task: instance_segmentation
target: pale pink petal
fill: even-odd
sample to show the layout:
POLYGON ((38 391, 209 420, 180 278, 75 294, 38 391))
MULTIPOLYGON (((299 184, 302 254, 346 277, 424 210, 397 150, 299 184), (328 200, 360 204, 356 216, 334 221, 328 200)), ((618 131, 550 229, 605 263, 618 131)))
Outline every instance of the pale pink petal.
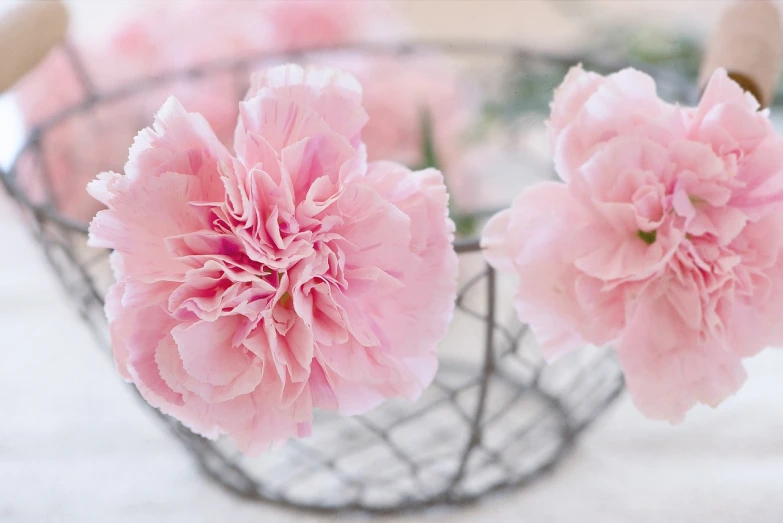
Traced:
POLYGON ((554 145, 561 132, 573 122, 587 101, 605 81, 604 77, 595 73, 585 71, 580 64, 569 70, 559 87, 555 90, 551 104, 551 112, 547 125, 550 142, 554 145))
POLYGON ((568 181, 574 172, 589 159, 595 148, 615 137, 624 135, 653 139, 658 142, 664 143, 685 135, 686 130, 679 109, 662 101, 657 97, 655 83, 648 75, 632 69, 625 69, 607 77, 585 101, 576 117, 555 136, 553 149, 556 170, 563 180, 568 181))
POLYGON ((266 70, 252 77, 250 90, 248 91, 246 99, 250 99, 267 89, 280 94, 293 101, 312 108, 319 113, 332 130, 341 135, 353 144, 357 144, 359 132, 366 123, 368 118, 362 106, 362 88, 358 81, 350 74, 333 68, 313 66, 305 68, 292 64, 288 64, 266 70))
POLYGON ((129 151, 129 159, 125 166, 125 175, 131 178, 154 176, 170 172, 193 175, 198 177, 203 191, 202 196, 206 202, 222 197, 221 184, 218 172, 219 163, 229 160, 229 153, 216 137, 207 121, 200 114, 187 112, 176 98, 170 97, 157 113, 152 127, 140 131, 129 151))
POLYGON ((663 294, 657 297, 645 297, 637 307, 617 347, 629 390, 636 406, 649 418, 681 422, 687 410, 698 403, 715 406, 736 391, 744 381, 745 374, 737 356, 722 346, 703 344, 693 330, 685 324, 684 318, 663 294), (689 350, 680 350, 684 344, 689 350))
POLYGON ((112 286, 106 296, 105 301, 105 313, 111 328, 111 338, 118 341, 112 344, 112 349, 116 366, 118 371, 122 377, 128 381, 132 379, 128 369, 129 350, 124 340, 131 334, 134 325, 132 321, 128 321, 130 315, 122 315, 122 306, 121 302, 124 294, 126 285, 123 281, 119 281, 112 286))
POLYGON ((173 390, 162 378, 155 357, 159 345, 165 342, 166 332, 174 323, 171 319, 159 305, 155 304, 138 310, 127 310, 122 313, 132 315, 133 330, 128 336, 125 342, 125 346, 128 352, 127 369, 136 384, 143 384, 145 390, 149 392, 159 399, 154 406, 159 406, 164 403, 175 405, 181 405, 183 401, 181 394, 173 390))
POLYGON ((481 244, 484 256, 488 263, 497 269, 503 271, 512 271, 514 267, 512 261, 513 253, 510 242, 507 239, 507 234, 512 215, 510 210, 503 210, 492 216, 485 226, 482 233, 481 244))
MULTIPOLYGON (((176 343, 186 371, 191 376, 202 382, 214 385, 226 385, 253 364, 255 358, 253 354, 245 351, 240 347, 233 347, 229 342, 238 324, 239 318, 234 316, 223 318, 214 322, 206 322, 202 321, 189 325, 179 325, 172 330, 172 335, 176 343)), ((260 382, 260 368, 257 378, 260 382)))

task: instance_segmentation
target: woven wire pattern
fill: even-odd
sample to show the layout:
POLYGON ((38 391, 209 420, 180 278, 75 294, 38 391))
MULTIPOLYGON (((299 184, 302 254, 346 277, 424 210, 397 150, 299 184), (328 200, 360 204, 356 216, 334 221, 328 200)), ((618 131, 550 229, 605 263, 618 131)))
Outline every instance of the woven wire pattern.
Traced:
MULTIPOLYGON (((176 421, 151 408, 167 428, 183 443, 203 471, 219 484, 240 497, 318 511, 360 510, 377 513, 397 512, 438 504, 465 503, 489 492, 527 483, 551 469, 569 451, 580 431, 593 421, 622 390, 622 377, 613 355, 607 349, 589 348, 545 366, 530 334, 515 318, 511 304, 514 284, 485 264, 475 237, 456 241, 461 267, 460 288, 452 329, 440 349, 440 368, 434 382, 416 403, 393 399, 365 416, 350 417, 317 411, 311 438, 292 441, 257 458, 246 458, 223 439, 213 442, 194 434, 176 421)), ((279 57, 261 57, 208 65, 142 81, 108 93, 87 92, 84 101, 31 131, 9 172, 0 172, 5 187, 20 205, 27 222, 78 311, 104 349, 109 350, 108 330, 103 310, 103 297, 112 280, 108 265, 108 251, 86 248, 86 224, 62 214, 50 190, 36 196, 27 186, 30 181, 48 188, 46 155, 40 139, 67 118, 90 114, 96 106, 176 81, 208 77, 211 73, 231 71, 239 80, 268 60, 281 61, 279 57)), ((353 49, 362 53, 391 53, 402 57, 436 47, 473 56, 498 58, 516 72, 542 68, 557 82, 568 65, 587 59, 539 56, 508 46, 439 44, 409 44, 353 49)), ((672 77, 668 91, 681 99, 689 96, 672 77)), ((281 58, 306 62, 306 52, 281 58)))

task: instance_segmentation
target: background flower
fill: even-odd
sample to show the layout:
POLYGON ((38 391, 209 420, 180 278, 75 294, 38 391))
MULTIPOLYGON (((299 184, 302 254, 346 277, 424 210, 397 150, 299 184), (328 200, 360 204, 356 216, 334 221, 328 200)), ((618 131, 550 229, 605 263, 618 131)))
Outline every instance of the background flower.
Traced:
POLYGON ((534 185, 517 198, 511 208, 495 216, 486 226, 483 242, 489 262, 500 269, 515 271, 521 279, 515 303, 520 319, 530 323, 545 352, 551 357, 587 344, 612 345, 617 350, 633 400, 646 416, 679 421, 696 402, 715 406, 741 386, 745 376, 740 360, 783 340, 778 320, 783 309, 783 233, 779 225, 783 210, 783 140, 775 134, 765 112, 757 112, 758 104, 720 70, 714 74, 697 108, 681 108, 658 100, 652 78, 630 69, 605 77, 574 67, 555 94, 549 128, 557 172, 565 182, 534 185))
POLYGON ((309 435, 313 408, 339 410, 346 415, 365 412, 391 396, 415 399, 431 381, 437 368, 436 348, 450 320, 456 292, 457 257, 452 247, 453 225, 447 216, 448 198, 441 174, 434 170, 414 172, 391 161, 368 164, 360 133, 367 117, 361 106, 361 89, 353 76, 330 69, 281 66, 256 76, 241 108, 233 157, 223 145, 202 116, 186 112, 178 101, 170 99, 157 115, 155 125, 137 136, 123 175, 106 172, 90 185, 90 193, 109 208, 99 212, 89 227, 91 245, 115 249, 111 259, 117 281, 106 299, 113 349, 119 370, 155 406, 208 437, 227 432, 244 452, 255 453, 289 437, 309 435))
MULTIPOLYGON (((261 1, 201 1, 196 10, 190 1, 168 1, 150 5, 122 20, 115 29, 75 41, 74 47, 93 86, 85 86, 65 49, 57 49, 15 88, 16 99, 30 128, 90 96, 88 89, 103 93, 158 75, 210 63, 240 59, 264 53, 284 59, 286 53, 314 47, 343 45, 357 42, 399 40, 407 31, 405 23, 388 2, 359 2, 339 0, 261 1)), ((175 95, 189 111, 199 112, 207 119, 221 142, 230 146, 237 117, 237 102, 247 88, 245 76, 230 70, 212 71, 202 77, 166 83, 99 106, 89 114, 71 117, 46 132, 41 139, 47 173, 58 209, 70 217, 86 221, 99 208, 97 202, 86 197, 83 187, 96 173, 106 170, 120 170, 137 130, 150 124, 151 117, 169 95, 175 95)), ((463 113, 455 75, 447 63, 434 55, 422 60, 353 53, 348 69, 356 74, 367 88, 367 111, 372 117, 366 133, 371 159, 394 159, 416 167, 423 165, 421 112, 431 116, 443 165, 459 151, 457 126, 463 113)), ((44 198, 43 188, 36 188, 38 200, 44 198)))

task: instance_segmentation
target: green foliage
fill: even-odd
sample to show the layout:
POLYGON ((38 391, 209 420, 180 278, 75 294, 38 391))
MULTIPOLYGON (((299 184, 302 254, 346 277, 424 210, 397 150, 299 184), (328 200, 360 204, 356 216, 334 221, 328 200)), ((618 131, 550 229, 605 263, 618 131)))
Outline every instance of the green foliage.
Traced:
POLYGON ((423 110, 420 117, 421 139, 421 163, 413 169, 418 170, 429 168, 433 168, 440 169, 440 163, 437 156, 431 115, 428 110, 423 110))
MULTIPOLYGON (((436 149, 431 114, 426 110, 421 111, 421 162, 412 169, 417 170, 429 168, 435 168, 441 170, 441 164, 436 149)), ((449 198, 449 213, 456 226, 456 231, 458 236, 465 237, 473 235, 476 231, 477 221, 476 217, 469 214, 460 213, 454 204, 453 198, 449 198)), ((444 176, 445 182, 450 195, 451 195, 448 185, 448 177, 444 176)))
POLYGON ((525 67, 513 68, 507 77, 503 89, 505 94, 501 99, 487 101, 484 105, 484 119, 491 121, 501 120, 507 122, 514 121, 525 113, 534 112, 542 113, 547 112, 553 91, 562 81, 563 77, 567 71, 566 67, 558 65, 549 65, 545 67, 525 67))

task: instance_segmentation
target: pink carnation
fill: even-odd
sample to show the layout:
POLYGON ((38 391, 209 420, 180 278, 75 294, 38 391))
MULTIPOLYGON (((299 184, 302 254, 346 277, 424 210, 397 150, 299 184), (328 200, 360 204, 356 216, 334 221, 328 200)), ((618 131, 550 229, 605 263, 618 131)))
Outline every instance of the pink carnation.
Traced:
POLYGON ((245 452, 256 453, 291 436, 306 436, 310 431, 313 408, 360 414, 395 396, 415 399, 433 378, 437 365, 436 348, 450 321, 456 289, 457 258, 451 246, 453 226, 447 215, 447 195, 441 174, 434 170, 414 172, 391 162, 367 163, 360 132, 366 120, 359 83, 351 76, 328 68, 277 67, 255 77, 245 102, 241 103, 233 155, 222 145, 201 115, 186 112, 173 97, 160 109, 153 128, 142 130, 131 149, 124 175, 103 172, 87 190, 109 208, 98 213, 90 226, 90 245, 114 249, 112 264, 117 280, 106 299, 116 365, 149 402, 205 436, 230 435, 245 452))
POLYGON ((546 354, 551 357, 587 344, 614 346, 618 354, 634 402, 646 416, 677 421, 697 402, 715 406, 738 389, 746 377, 740 360, 783 340, 783 183, 783 140, 775 134, 765 112, 757 112, 758 104, 721 70, 714 74, 697 108, 681 108, 659 100, 653 79, 631 68, 606 77, 573 68, 555 94, 549 126, 557 171, 566 183, 547 182, 530 187, 488 223, 482 240, 489 262, 497 268, 516 272, 521 280, 515 302, 519 317, 530 324, 546 354))
MULTIPOLYGON (((145 4, 143 8, 127 17, 115 28, 91 38, 73 34, 75 47, 97 91, 104 93, 153 76, 215 62, 239 59, 264 53, 287 52, 318 45, 337 45, 400 35, 404 26, 388 2, 356 2, 349 0, 266 1, 222 0, 199 1, 168 0, 154 4, 145 4)), ((69 118, 44 134, 40 143, 46 158, 46 170, 58 209, 71 218, 86 220, 98 210, 98 205, 84 194, 83 186, 96 172, 121 168, 128 148, 139 128, 149 124, 150 117, 168 96, 174 94, 189 108, 204 115, 221 141, 230 145, 237 117, 237 100, 246 86, 238 81, 233 71, 222 69, 199 79, 167 84, 160 89, 142 91, 136 95, 98 106, 88 114, 69 118)), ((55 49, 41 64, 16 86, 14 93, 26 123, 32 127, 84 100, 88 95, 64 49, 55 49)), ((43 199, 42 190, 35 190, 34 198, 43 199)))

